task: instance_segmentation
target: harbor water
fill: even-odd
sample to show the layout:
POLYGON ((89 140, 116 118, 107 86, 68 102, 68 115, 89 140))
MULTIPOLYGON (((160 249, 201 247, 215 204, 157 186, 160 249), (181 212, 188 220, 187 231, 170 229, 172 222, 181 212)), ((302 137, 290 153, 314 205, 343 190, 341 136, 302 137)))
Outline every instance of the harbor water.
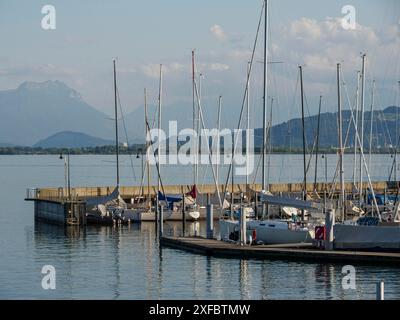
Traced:
MULTIPOLYGON (((24 201, 26 187, 60 187, 64 185, 64 163, 57 155, 27 156, 0 156, 0 197, 2 205, 0 215, 0 298, 5 299, 375 299, 376 282, 385 280, 385 299, 400 299, 400 280, 398 276, 400 269, 391 267, 355 265, 355 288, 346 289, 342 282, 346 281, 342 264, 310 263, 279 261, 228 259, 209 257, 172 249, 159 247, 154 223, 133 224, 116 228, 89 226, 85 228, 62 227, 34 222, 33 203, 24 201), (56 290, 46 290, 42 289, 42 267, 50 264, 56 269, 56 290)), ((111 186, 115 184, 115 164, 113 156, 97 155, 71 156, 71 186, 111 186)), ((270 182, 302 182, 302 155, 272 155, 269 174, 270 182)), ((184 167, 176 165, 162 167, 163 184, 191 184, 193 179, 193 169, 189 166, 184 167)), ((141 159, 137 159, 135 154, 131 160, 128 156, 121 156, 121 185, 139 184, 141 173, 141 159)), ((371 159, 371 179, 377 181, 384 181, 388 179, 392 162, 391 155, 373 155, 371 159)), ((181 222, 165 222, 164 229, 166 234, 181 235, 181 222)), ((337 155, 327 155, 327 179, 332 180, 336 166, 337 155)), ((201 167, 199 171, 199 184, 213 182, 210 168, 201 167)), ((205 235, 205 223, 187 223, 187 232, 205 235)), ((345 174, 348 181, 352 180, 352 157, 348 155, 345 159, 345 174)), ((318 167, 319 181, 325 181, 325 160, 321 158, 318 167)), ((220 169, 221 184, 225 182, 226 166, 220 169)), ((308 179, 312 183, 314 172, 312 160, 308 179)), ((245 177, 237 177, 236 182, 243 182, 245 177)))

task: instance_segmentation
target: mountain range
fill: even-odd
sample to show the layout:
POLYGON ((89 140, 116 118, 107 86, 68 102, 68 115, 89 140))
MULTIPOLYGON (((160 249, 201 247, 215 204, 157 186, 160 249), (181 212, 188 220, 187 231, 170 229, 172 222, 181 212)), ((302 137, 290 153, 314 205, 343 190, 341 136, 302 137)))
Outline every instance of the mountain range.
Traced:
POLYGON ((80 148, 102 146, 113 145, 115 141, 107 140, 95 137, 79 132, 63 131, 55 134, 51 136, 36 143, 33 147, 38 148, 80 148))
MULTIPOLYGON (((42 83, 24 82, 15 90, 0 91, 0 146, 70 147, 81 147, 100 146, 113 143, 115 132, 113 119, 101 112, 84 101, 79 93, 60 81, 47 81, 42 83)), ((400 108, 392 106, 382 110, 378 107, 373 113, 373 143, 374 147, 393 145, 399 132, 400 124, 399 118, 400 108)), ((285 147, 302 148, 302 125, 300 117, 271 127, 272 146, 277 147, 285 147)), ((119 120, 119 134, 121 142, 128 142, 132 144, 144 142, 144 107, 139 107, 119 120), (124 122, 126 126, 126 134, 124 128, 124 122)), ((321 113, 320 128, 320 146, 325 147, 334 147, 338 145, 337 113, 321 113)), ((179 129, 192 127, 192 103, 185 105, 163 106, 163 127, 166 128, 169 120, 177 120, 179 129)), ((313 144, 317 126, 318 115, 305 118, 306 139, 308 147, 313 144)), ((215 127, 216 117, 216 106, 204 106, 203 111, 205 125, 215 127)), ((367 137, 364 141, 367 146, 371 121, 371 112, 365 112, 365 133, 367 137)), ((351 112, 346 109, 343 113, 344 138, 351 119, 351 112)), ((262 146, 262 129, 255 129, 255 146, 262 146)), ((149 122, 153 123, 156 109, 155 105, 149 105, 149 122)), ((354 129, 350 127, 347 145, 353 145, 354 129)))

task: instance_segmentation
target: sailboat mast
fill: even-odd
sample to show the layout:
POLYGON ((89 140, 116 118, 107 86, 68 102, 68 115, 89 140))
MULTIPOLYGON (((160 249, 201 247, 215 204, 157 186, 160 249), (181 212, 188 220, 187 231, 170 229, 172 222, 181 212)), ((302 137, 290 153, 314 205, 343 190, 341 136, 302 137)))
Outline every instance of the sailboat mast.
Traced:
MULTIPOLYGON (((356 94, 355 113, 355 122, 354 141, 354 154, 353 173, 353 185, 355 189, 356 187, 356 176, 357 154, 357 150, 358 142, 356 137, 357 135, 358 126, 359 112, 359 97, 360 77, 360 73, 361 72, 357 71, 357 87, 356 94)), ((354 199, 354 195, 353 193, 353 197, 354 199)))
MULTIPOLYGON (((200 108, 198 105, 197 111, 196 118, 197 116, 196 135, 197 133, 196 140, 196 146, 197 160, 195 164, 195 171, 196 171, 194 183, 197 186, 198 181, 199 173, 200 151, 201 150, 200 141, 201 131, 200 112, 200 108)), ((198 100, 201 104, 202 94, 202 81, 203 75, 201 72, 199 75, 199 96, 198 100)))
POLYGON ((341 66, 339 62, 337 65, 337 83, 338 105, 338 130, 339 130, 338 134, 339 140, 339 153, 340 175, 340 187, 341 185, 340 191, 341 191, 339 200, 339 204, 341 215, 342 221, 344 221, 345 217, 344 203, 345 199, 345 191, 344 178, 343 155, 344 151, 343 147, 342 126, 342 110, 340 78, 341 66))
POLYGON ((373 118, 374 107, 375 89, 375 80, 373 80, 372 85, 372 94, 371 101, 370 120, 370 124, 369 143, 369 154, 368 167, 370 171, 371 169, 371 164, 372 150, 372 146, 373 128, 373 124, 374 116, 373 118))
POLYGON ((150 199, 150 168, 148 155, 149 143, 147 139, 148 135, 148 125, 147 127, 148 119, 147 99, 147 90, 145 87, 144 92, 144 104, 145 128, 146 148, 146 158, 147 178, 147 201, 151 200, 150 199))
POLYGON ((272 126, 273 112, 273 108, 274 98, 271 98, 270 112, 270 116, 268 130, 268 150, 267 169, 267 186, 269 190, 270 176, 270 166, 271 162, 272 144, 272 126))
POLYGON ((113 60, 113 64, 114 84, 114 97, 115 117, 115 132, 116 152, 116 171, 117 187, 118 189, 120 184, 119 169, 119 149, 118 130, 118 119, 117 100, 117 92, 116 73, 116 62, 117 61, 113 60))
POLYGON ((303 75, 302 66, 299 66, 300 78, 301 99, 301 106, 302 120, 303 150, 303 172, 304 178, 303 193, 304 200, 308 199, 307 198, 307 175, 306 154, 306 142, 305 125, 304 104, 304 96, 303 79, 303 75))
POLYGON ((217 186, 219 183, 219 173, 220 153, 220 136, 221 118, 222 100, 222 96, 219 96, 218 107, 217 126, 218 131, 217 132, 217 143, 216 150, 217 154, 216 161, 216 180, 217 186))
MULTIPOLYGON (((248 62, 247 67, 247 92, 246 101, 247 121, 247 125, 246 138, 247 136, 246 143, 246 147, 247 153, 248 155, 249 141, 250 120, 250 96, 249 92, 250 88, 250 74, 251 62, 248 62)), ((248 166, 246 166, 246 187, 248 187, 249 181, 249 177, 248 166)))
POLYGON ((265 9, 264 18, 264 54, 263 52, 264 58, 264 73, 263 96, 263 135, 262 158, 262 190, 266 190, 266 174, 265 170, 266 164, 266 155, 267 133, 267 104, 268 90, 267 86, 268 78, 268 0, 264 0, 264 11, 265 9))
MULTIPOLYGON (((193 111, 193 133, 195 133, 196 120, 195 118, 196 112, 195 95, 196 97, 195 78, 195 52, 196 51, 192 50, 192 85, 193 103, 193 107, 192 105, 193 111)), ((194 149, 194 163, 195 161, 193 168, 193 179, 194 183, 196 181, 197 171, 196 169, 197 155, 198 150, 194 149)), ((194 140, 193 144, 196 149, 196 140, 194 140)), ((197 139, 194 136, 193 139, 197 139)))
MULTIPOLYGON (((365 66, 366 55, 364 53, 362 56, 362 70, 361 93, 360 100, 361 108, 360 123, 361 127, 360 132, 361 137, 360 142, 360 150, 363 150, 364 146, 364 124, 365 94, 365 81, 366 77, 365 66)), ((359 197, 360 203, 362 202, 363 194, 363 171, 362 154, 364 153, 360 151, 359 176, 360 181, 359 192, 359 197)))
MULTIPOLYGON (((160 64, 159 77, 159 86, 158 107, 158 137, 159 145, 157 150, 158 158, 158 191, 160 190, 161 180, 160 181, 161 173, 161 165, 160 161, 161 155, 161 119, 162 113, 161 115, 162 97, 162 72, 163 66, 164 65, 160 64)), ((159 202, 158 195, 157 198, 157 209, 158 211, 159 202)))
POLYGON ((321 112, 322 100, 322 96, 321 94, 319 101, 318 121, 317 126, 316 148, 315 157, 315 166, 314 185, 314 191, 317 191, 317 181, 318 165, 319 147, 320 129, 320 122, 321 112))
MULTIPOLYGON (((395 164, 394 175, 395 181, 397 181, 397 155, 398 141, 396 141, 395 147, 394 164, 395 164)), ((399 106, 397 103, 396 108, 396 139, 398 139, 398 110, 399 106)), ((400 81, 398 81, 398 86, 399 98, 400 96, 400 81)))

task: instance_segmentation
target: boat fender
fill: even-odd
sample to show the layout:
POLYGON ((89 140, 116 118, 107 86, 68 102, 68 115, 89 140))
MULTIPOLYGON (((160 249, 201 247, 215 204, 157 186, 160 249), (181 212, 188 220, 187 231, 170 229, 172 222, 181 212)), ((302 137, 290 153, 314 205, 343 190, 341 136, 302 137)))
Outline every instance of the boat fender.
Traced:
POLYGON ((257 238, 257 234, 256 229, 253 229, 252 232, 252 240, 255 242, 257 238))

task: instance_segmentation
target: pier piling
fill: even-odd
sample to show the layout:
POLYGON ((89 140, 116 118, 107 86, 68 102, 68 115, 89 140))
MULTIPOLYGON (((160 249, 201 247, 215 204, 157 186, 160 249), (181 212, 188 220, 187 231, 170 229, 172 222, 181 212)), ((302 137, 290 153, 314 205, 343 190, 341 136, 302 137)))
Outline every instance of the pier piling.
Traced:
POLYGON ((382 281, 380 282, 378 282, 376 286, 376 300, 384 300, 384 282, 382 281))
POLYGON ((182 207, 182 236, 185 237, 185 226, 186 222, 185 215, 185 193, 182 193, 182 200, 183 198, 182 207))
POLYGON ((163 235, 163 206, 160 206, 159 211, 159 238, 161 239, 163 235))
POLYGON ((244 211, 243 200, 243 195, 241 192, 240 197, 240 243, 245 245, 246 243, 246 216, 244 211))
POLYGON ((207 239, 213 239, 214 237, 213 218, 213 206, 210 202, 210 196, 211 195, 207 194, 207 215, 206 219, 207 223, 207 239))
POLYGON ((330 251, 334 250, 334 233, 335 215, 335 209, 334 209, 329 208, 326 212, 325 221, 326 233, 325 246, 325 250, 330 251))

